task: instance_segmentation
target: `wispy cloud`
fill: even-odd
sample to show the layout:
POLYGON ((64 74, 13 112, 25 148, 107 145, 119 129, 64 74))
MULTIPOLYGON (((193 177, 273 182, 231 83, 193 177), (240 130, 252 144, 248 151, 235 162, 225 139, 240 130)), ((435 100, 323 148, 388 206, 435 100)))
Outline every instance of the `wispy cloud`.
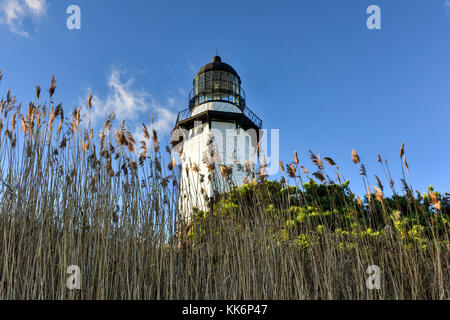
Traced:
POLYGON ((194 65, 190 59, 187 60, 187 61, 189 69, 194 73, 198 70, 197 69, 195 65, 194 65))
POLYGON ((26 37, 30 34, 24 29, 24 20, 29 19, 35 23, 42 17, 46 14, 48 7, 47 0, 0 0, 0 23, 8 27, 10 31, 17 34, 26 37))
MULTIPOLYGON (((154 98, 155 97, 143 89, 136 89, 134 85, 134 79, 130 78, 125 81, 122 80, 123 72, 116 68, 113 68, 109 76, 107 81, 109 92, 105 98, 100 97, 94 94, 92 100, 92 109, 90 113, 90 118, 94 123, 98 120, 105 120, 108 115, 113 112, 118 120, 124 120, 129 121, 131 125, 135 124, 136 128, 140 127, 142 122, 150 122, 151 112, 154 116, 154 124, 149 124, 148 127, 156 129, 161 134, 169 132, 173 127, 177 112, 173 110, 178 100, 177 96, 168 96, 166 103, 161 103, 154 98)), ((87 113, 86 107, 83 113, 87 113)))
POLYGON ((146 109, 147 105, 148 94, 143 90, 137 90, 132 87, 134 81, 133 77, 124 82, 121 79, 121 72, 117 69, 114 68, 108 78, 107 83, 110 90, 106 98, 102 98, 96 95, 93 96, 93 105, 96 107, 92 109, 91 117, 95 120, 104 117, 111 112, 127 120, 134 120, 146 109))
POLYGON ((448 14, 450 15, 450 0, 445 0, 444 5, 448 14))

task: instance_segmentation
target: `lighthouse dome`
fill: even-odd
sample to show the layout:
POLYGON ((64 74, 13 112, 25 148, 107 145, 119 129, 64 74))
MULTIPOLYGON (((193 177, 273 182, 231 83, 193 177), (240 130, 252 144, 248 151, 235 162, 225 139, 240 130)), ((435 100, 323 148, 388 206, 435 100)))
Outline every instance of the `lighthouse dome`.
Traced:
POLYGON ((191 109, 201 104, 212 101, 219 101, 231 103, 235 105, 242 110, 245 108, 246 104, 245 92, 241 87, 241 80, 238 74, 233 67, 226 63, 222 62, 221 56, 214 56, 211 62, 202 67, 196 75, 193 81, 193 89, 190 94, 189 107, 191 109))
POLYGON ((239 83, 240 82, 240 78, 238 74, 233 67, 226 63, 222 62, 222 60, 220 56, 214 56, 211 62, 202 67, 198 72, 194 79, 198 77, 201 74, 208 71, 214 71, 212 70, 219 71, 224 71, 235 76, 239 79, 239 83))

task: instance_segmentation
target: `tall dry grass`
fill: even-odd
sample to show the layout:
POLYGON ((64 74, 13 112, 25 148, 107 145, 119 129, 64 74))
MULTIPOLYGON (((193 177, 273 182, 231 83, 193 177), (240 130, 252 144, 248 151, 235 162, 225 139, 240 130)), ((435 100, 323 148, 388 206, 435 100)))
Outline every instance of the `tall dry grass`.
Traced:
MULTIPOLYGON (((200 227, 189 228, 178 219, 179 167, 175 167, 166 155, 170 148, 161 148, 157 133, 143 126, 144 141, 136 142, 123 121, 116 129, 113 115, 108 116, 101 131, 95 134, 91 125, 78 108, 65 115, 63 106, 53 101, 57 82, 53 77, 48 93, 49 101, 44 104, 40 87, 36 87, 36 99, 24 109, 9 91, 1 103, 0 144, 0 299, 446 299, 450 298, 449 281, 449 232, 428 234, 428 249, 404 241, 398 233, 388 232, 381 237, 374 238, 356 235, 349 248, 342 248, 345 239, 332 232, 324 220, 319 239, 312 245, 301 247, 289 242, 281 242, 275 236, 285 221, 292 218, 288 208, 294 201, 300 206, 320 208, 320 200, 301 192, 307 172, 295 153, 295 162, 282 168, 296 189, 297 196, 290 195, 273 197, 264 175, 254 176, 249 171, 248 181, 259 191, 244 197, 231 209, 218 200, 215 209, 221 219, 206 219, 203 227, 211 232, 200 233, 200 227), (370 290, 366 287, 367 267, 374 264, 383 270, 381 290, 370 290), (70 264, 81 267, 81 290, 69 290, 66 285, 70 264), (267 214, 269 204, 277 214, 267 214)), ((327 184, 330 179, 324 169, 324 161, 335 167, 334 161, 311 153, 311 158, 317 169, 313 176, 327 184)), ((317 234, 317 225, 308 219, 299 227, 302 233, 317 234)), ((332 206, 349 200, 331 192, 329 197, 332 206)), ((355 150, 353 158, 364 178, 367 174, 355 150)), ((361 207, 349 202, 348 206, 357 213, 365 214, 361 207)), ((421 214, 411 201, 409 214, 421 214)), ((382 187, 378 187, 377 201, 383 203, 382 187)), ((388 226, 390 212, 385 211, 382 218, 388 226)), ((91 94, 87 102, 88 111, 93 107, 91 94)), ((368 226, 372 217, 366 216, 368 226)), ((408 190, 412 190, 404 180, 408 190)))

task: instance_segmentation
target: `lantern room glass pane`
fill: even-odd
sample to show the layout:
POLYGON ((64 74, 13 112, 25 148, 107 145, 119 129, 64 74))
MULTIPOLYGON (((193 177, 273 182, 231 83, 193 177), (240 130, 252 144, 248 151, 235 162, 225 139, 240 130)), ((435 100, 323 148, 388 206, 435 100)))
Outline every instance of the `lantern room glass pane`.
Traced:
POLYGON ((203 92, 204 90, 205 79, 204 74, 201 74, 199 77, 199 82, 198 86, 199 88, 199 92, 203 92))
POLYGON ((228 73, 224 71, 222 71, 221 74, 221 80, 226 81, 228 81, 228 73))
POLYGON ((234 81, 229 81, 228 84, 228 90, 232 92, 234 92, 234 81))
POLYGON ((214 80, 213 83, 213 89, 215 90, 219 90, 220 88, 220 80, 214 80))
POLYGON ((221 90, 226 91, 228 90, 228 81, 224 80, 222 81, 221 82, 221 90))
POLYGON ((205 89, 206 91, 211 90, 212 85, 211 72, 206 72, 205 75, 205 89))

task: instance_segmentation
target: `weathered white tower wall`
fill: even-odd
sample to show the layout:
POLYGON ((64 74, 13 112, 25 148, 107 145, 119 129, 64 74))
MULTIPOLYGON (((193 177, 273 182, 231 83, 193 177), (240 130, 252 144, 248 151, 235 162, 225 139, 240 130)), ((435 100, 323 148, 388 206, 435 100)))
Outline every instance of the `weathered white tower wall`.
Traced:
MULTIPOLYGON (((193 128, 184 131, 186 137, 182 146, 182 155, 181 188, 180 209, 184 212, 190 212, 195 208, 204 211, 209 211, 208 203, 210 198, 214 195, 214 191, 219 192, 230 191, 230 185, 242 186, 246 178, 251 180, 247 167, 250 164, 250 169, 254 168, 258 130, 240 128, 236 122, 212 121, 204 123, 198 122, 193 128), (226 167, 227 172, 222 172, 222 166, 226 167)), ((225 111, 233 113, 242 113, 237 107, 232 104, 221 102, 210 102, 202 105, 193 110, 193 115, 198 114, 207 110, 225 111)))

